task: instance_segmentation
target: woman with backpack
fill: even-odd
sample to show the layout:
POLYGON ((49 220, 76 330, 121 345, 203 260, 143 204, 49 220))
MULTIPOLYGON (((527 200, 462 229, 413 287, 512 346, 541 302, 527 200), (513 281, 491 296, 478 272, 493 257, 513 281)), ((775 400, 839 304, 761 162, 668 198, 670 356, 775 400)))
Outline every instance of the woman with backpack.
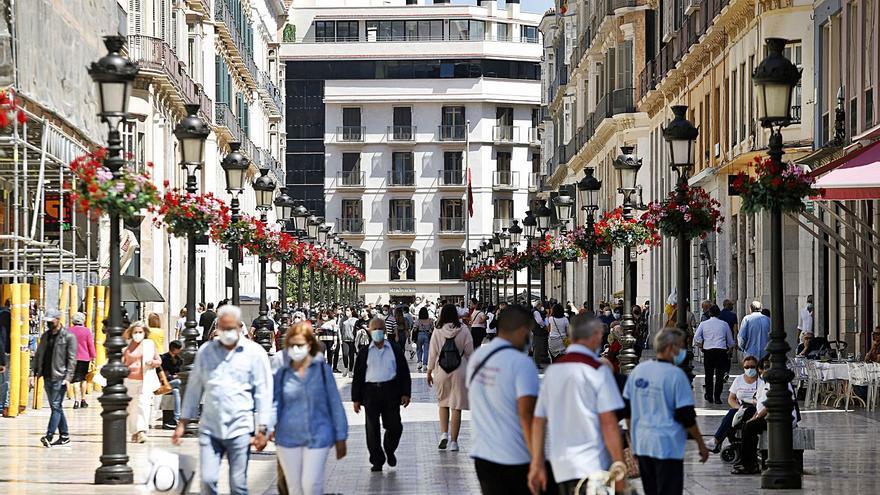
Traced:
POLYGON ((474 343, 469 329, 460 322, 456 307, 450 303, 443 307, 430 340, 428 359, 427 384, 434 387, 438 401, 441 432, 441 438, 438 448, 444 450, 448 447, 450 451, 459 451, 458 438, 461 421, 461 411, 469 409, 466 381, 466 372, 468 360, 474 351, 474 343))
POLYGON ((434 326, 434 322, 430 317, 427 307, 423 307, 419 310, 418 319, 414 324, 412 334, 412 340, 416 342, 417 359, 419 372, 423 371, 423 367, 427 369, 429 345, 434 326))
POLYGON ((553 305, 551 315, 547 320, 549 333, 548 338, 549 351, 551 359, 555 361, 557 358, 564 354, 569 340, 568 333, 569 320, 565 315, 562 305, 557 303, 553 305))

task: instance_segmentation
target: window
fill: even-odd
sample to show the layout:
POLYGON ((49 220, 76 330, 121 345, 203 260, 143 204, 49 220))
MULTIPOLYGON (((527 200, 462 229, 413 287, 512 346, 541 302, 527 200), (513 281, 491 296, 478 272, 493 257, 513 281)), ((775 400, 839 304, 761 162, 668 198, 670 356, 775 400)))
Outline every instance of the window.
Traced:
POLYGON ((494 202, 494 218, 497 220, 503 220, 507 222, 503 225, 506 226, 513 217, 513 211, 514 207, 512 199, 496 199, 494 202))
POLYGON ((454 20, 449 20, 449 40, 460 40, 481 41, 485 39, 485 22, 481 20, 454 20))
POLYGON ((463 200, 459 199, 441 199, 440 230, 448 232, 459 232, 464 230, 463 200))
POLYGON ((336 24, 335 21, 314 21, 315 33, 315 42, 331 42, 335 41, 336 33, 335 28, 336 24))
POLYGON ((521 28, 521 40, 525 42, 532 43, 538 43, 538 28, 535 26, 527 26, 523 25, 521 28))
POLYGON ((513 185, 513 174, 511 171, 511 152, 506 152, 498 151, 496 154, 496 163, 495 184, 500 185, 513 185))
POLYGON ((444 166, 442 174, 442 185, 459 185, 463 184, 463 153, 459 151, 457 152, 444 152, 444 166))
POLYGON ((380 20, 378 21, 367 21, 367 33, 375 33, 376 41, 418 41, 443 40, 443 20, 412 20, 402 21, 380 20))
POLYGON ((396 280, 416 280, 415 257, 415 252, 410 250, 397 250, 389 252, 389 279, 393 281, 396 280))
POLYGON ((497 141, 510 141, 514 139, 513 133, 514 129, 513 124, 514 120, 513 115, 513 108, 509 107, 496 107, 496 125, 494 139, 497 141))
POLYGON ((863 48, 862 67, 864 95, 865 130, 874 125, 874 89, 873 84, 874 72, 877 62, 874 58, 872 51, 875 47, 876 41, 873 24, 876 17, 876 12, 873 0, 864 0, 862 17, 864 21, 863 32, 864 35, 862 44, 863 48))
POLYGON ((363 129, 361 126, 361 109, 358 107, 351 107, 347 108, 343 108, 342 140, 347 141, 361 141, 363 138, 363 129))
POLYGON ((464 271, 464 252, 460 250, 444 250, 440 252, 440 280, 461 279, 464 271))
POLYGON ((507 23, 497 23, 497 41, 511 41, 511 25, 507 23))
POLYGON ((633 44, 631 40, 628 40, 617 47, 617 89, 633 88, 633 44))
POLYGON ((409 186, 414 185, 414 179, 415 177, 413 165, 413 153, 409 152, 392 152, 392 168, 390 178, 390 185, 401 186, 409 186))
POLYGON ((362 208, 362 201, 359 199, 342 199, 342 206, 341 232, 348 233, 363 233, 364 230, 362 208))
POLYGON ((436 58, 415 60, 343 60, 305 61, 296 63, 298 80, 360 80, 402 78, 424 79, 429 78, 468 78, 487 77, 522 80, 540 80, 540 64, 533 62, 525 62, 491 59, 443 59, 436 58))
POLYGON ((398 140, 412 140, 414 131, 412 124, 412 107, 393 107, 393 139, 398 140))
POLYGON ((342 160, 342 185, 349 186, 363 185, 362 176, 360 168, 360 153, 343 153, 342 160))
POLYGON ((443 107, 442 112, 441 139, 456 140, 464 140, 466 130, 465 107, 461 106, 455 106, 453 107, 443 107))
POLYGON ((359 40, 359 30, 358 21, 336 21, 336 41, 341 42, 354 42, 359 40))
POLYGON ((393 232, 414 232, 414 204, 412 200, 395 199, 390 201, 390 222, 389 229, 393 232))
MULTIPOLYGON (((784 54, 794 65, 800 69, 802 69, 802 45, 800 41, 791 41, 784 47, 784 54)), ((795 88, 792 96, 791 111, 792 120, 796 122, 800 122, 801 118, 802 81, 801 79, 795 88)))

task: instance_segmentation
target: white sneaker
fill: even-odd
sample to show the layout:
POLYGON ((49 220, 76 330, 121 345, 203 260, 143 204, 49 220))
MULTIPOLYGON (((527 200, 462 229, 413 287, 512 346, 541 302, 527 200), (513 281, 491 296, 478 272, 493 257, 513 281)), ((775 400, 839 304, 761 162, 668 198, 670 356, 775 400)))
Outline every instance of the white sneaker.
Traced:
POLYGON ((459 447, 457 441, 450 441, 449 443, 448 450, 451 451, 459 451, 459 447))
POLYGON ((448 440, 448 433, 443 433, 442 432, 440 441, 437 449, 444 450, 447 448, 448 440))
POLYGON ((420 363, 417 368, 418 373, 419 372, 422 372, 422 366, 420 363))

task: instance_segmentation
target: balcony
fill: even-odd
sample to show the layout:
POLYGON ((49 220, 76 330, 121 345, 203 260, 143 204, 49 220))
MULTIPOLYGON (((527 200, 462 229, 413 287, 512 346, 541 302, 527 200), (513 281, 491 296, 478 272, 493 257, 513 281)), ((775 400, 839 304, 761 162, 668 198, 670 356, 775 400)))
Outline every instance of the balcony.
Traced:
POLYGON ((462 142, 466 140, 467 134, 467 125, 440 125, 438 128, 440 141, 449 142, 462 142))
POLYGON ((284 109, 281 92, 275 85, 267 73, 260 71, 258 72, 259 86, 259 93, 264 104, 269 111, 269 117, 283 117, 284 109))
POLYGON ((364 219, 362 218, 342 217, 344 218, 337 218, 336 226, 337 226, 339 233, 344 235, 349 234, 364 234, 364 219))
POLYGON ((442 170, 438 171, 438 186, 445 188, 462 188, 466 187, 463 170, 459 169, 452 169, 450 170, 442 170))
POLYGON ((528 130, 529 140, 529 144, 533 146, 540 146, 540 135, 538 127, 529 127, 528 130))
POLYGON ((268 164, 264 165, 262 151, 261 149, 257 148, 247 135, 244 132, 241 139, 241 150, 257 168, 264 168, 271 165, 268 164))
MULTIPOLYGON (((244 80, 251 90, 258 90, 257 77, 258 72, 253 57, 252 51, 248 46, 240 31, 236 18, 231 11, 226 0, 215 0, 214 16, 215 28, 220 39, 224 41, 227 47, 228 58, 239 73, 240 77, 244 80)), ((244 21, 248 22, 247 16, 240 16, 244 21)))
POLYGON ((336 138, 337 142, 356 143, 363 143, 366 135, 366 128, 363 126, 337 126, 336 131, 336 138))
POLYGON ((492 184, 494 189, 517 189, 519 186, 519 172, 513 171, 495 171, 493 174, 493 180, 492 184))
POLYGON ((388 223, 388 233, 394 235, 394 234, 403 235, 415 235, 415 219, 412 217, 390 217, 388 223))
POLYGON ((531 172, 533 173, 528 174, 528 191, 533 193, 538 191, 540 183, 540 178, 541 174, 536 172, 531 172))
POLYGON ((620 114, 636 112, 634 101, 634 88, 622 88, 607 93, 600 99, 592 113, 586 116, 584 123, 578 130, 574 138, 565 146, 560 146, 557 153, 560 158, 560 163, 567 163, 592 137, 605 119, 620 114))
POLYGON ((351 171, 345 171, 337 172, 337 188, 352 188, 363 189, 365 186, 365 172, 358 170, 351 171))
POLYGON ((442 233, 464 233, 465 229, 465 220, 463 216, 457 216, 455 217, 440 217, 439 222, 439 231, 442 233))
POLYGON ((229 105, 224 102, 218 102, 215 106, 215 122, 218 127, 218 133, 223 133, 229 142, 242 142, 243 134, 239 122, 238 117, 233 114, 229 105))
POLYGON ((268 149, 259 149, 259 153, 263 168, 268 168, 274 175, 280 184, 285 184, 285 171, 280 160, 274 157, 268 149))
POLYGON ((387 173, 387 188, 415 188, 415 170, 392 170, 387 173))
POLYGON ((518 128, 514 126, 493 126, 493 141, 496 143, 512 143, 518 141, 518 128))
POLYGON ((129 58, 140 65, 140 76, 151 76, 151 80, 157 88, 170 96, 170 100, 182 111, 185 104, 200 104, 199 115, 208 122, 212 122, 212 101, 204 92, 199 84, 195 83, 186 70, 185 66, 178 58, 168 43, 161 39, 139 35, 128 36, 128 46, 129 58))
POLYGON ((414 126, 408 125, 410 126, 387 126, 387 130, 386 130, 389 142, 411 142, 415 140, 417 128, 414 126))

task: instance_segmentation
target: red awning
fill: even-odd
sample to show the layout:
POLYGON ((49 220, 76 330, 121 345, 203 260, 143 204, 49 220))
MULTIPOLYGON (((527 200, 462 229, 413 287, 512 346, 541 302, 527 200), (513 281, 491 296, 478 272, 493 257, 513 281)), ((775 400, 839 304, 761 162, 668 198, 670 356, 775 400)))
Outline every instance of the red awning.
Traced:
POLYGON ((817 179, 815 187, 823 190, 821 196, 814 199, 827 200, 859 200, 880 199, 880 142, 875 142, 814 171, 815 176, 827 171, 817 179))

